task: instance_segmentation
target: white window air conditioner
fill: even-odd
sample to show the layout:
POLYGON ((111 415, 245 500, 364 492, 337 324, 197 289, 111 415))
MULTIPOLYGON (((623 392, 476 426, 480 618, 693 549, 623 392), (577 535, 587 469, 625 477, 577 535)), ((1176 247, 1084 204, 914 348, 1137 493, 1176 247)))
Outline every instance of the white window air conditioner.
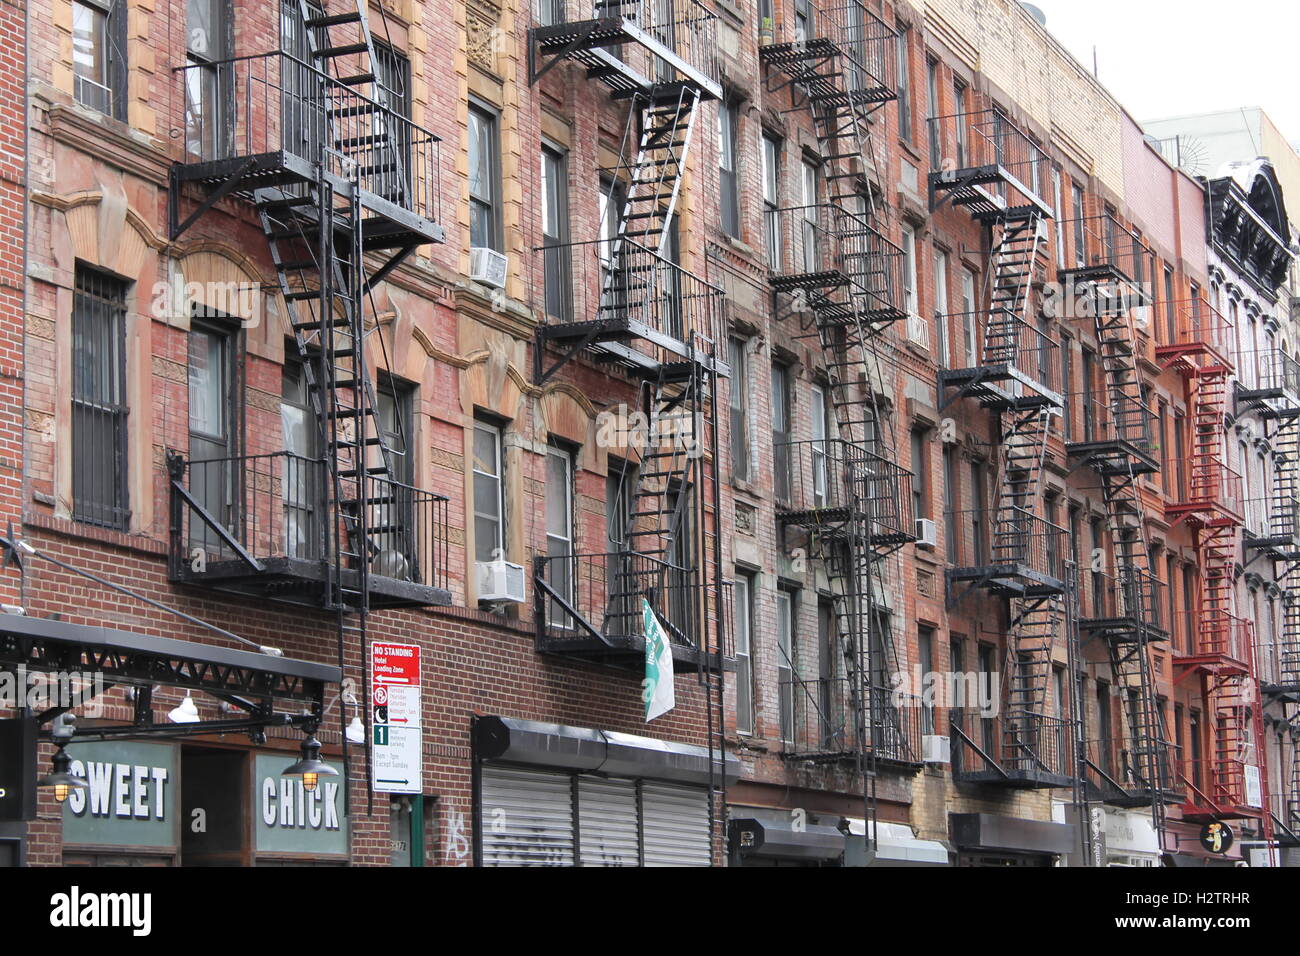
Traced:
POLYGON ((930 327, 928 322, 919 315, 913 313, 908 315, 907 324, 907 334, 909 342, 928 350, 930 342, 930 327))
POLYGON ((936 546, 937 538, 936 523, 933 519, 919 518, 915 521, 916 528, 917 546, 932 549, 936 546))
POLYGON ((524 568, 520 565, 503 561, 477 562, 477 593, 479 602, 491 604, 520 603, 525 602, 525 579, 524 568))
POLYGON ((937 735, 922 735, 922 761, 927 764, 947 764, 951 762, 950 743, 950 737, 937 735))
POLYGON ((508 260, 507 256, 489 248, 483 247, 471 247, 470 276, 474 281, 497 288, 505 288, 508 260))

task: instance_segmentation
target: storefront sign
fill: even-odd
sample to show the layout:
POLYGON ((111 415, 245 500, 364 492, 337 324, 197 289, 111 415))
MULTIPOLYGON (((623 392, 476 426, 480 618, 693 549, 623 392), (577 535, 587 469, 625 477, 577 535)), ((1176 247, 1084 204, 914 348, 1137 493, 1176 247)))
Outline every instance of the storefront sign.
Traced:
POLYGON ((422 791, 421 652, 420 646, 375 641, 371 646, 372 766, 372 788, 378 792, 417 794, 422 791))
POLYGON ((256 829, 255 849, 259 852, 270 852, 321 855, 345 855, 349 852, 346 821, 343 815, 343 786, 345 782, 342 763, 326 761, 338 771, 338 777, 321 777, 315 791, 307 792, 300 778, 288 778, 281 775, 293 758, 284 754, 258 754, 255 759, 253 805, 255 809, 256 829))
POLYGON ((1218 821, 1208 823, 1202 827, 1199 838, 1202 847, 1209 852, 1217 854, 1225 854, 1231 848, 1234 838, 1233 831, 1226 823, 1218 821))
POLYGON ((179 841, 177 750, 172 744, 132 742, 99 742, 68 745, 67 752, 72 759, 71 773, 86 778, 89 787, 71 791, 64 805, 64 842, 69 844, 144 847, 175 847, 179 841))

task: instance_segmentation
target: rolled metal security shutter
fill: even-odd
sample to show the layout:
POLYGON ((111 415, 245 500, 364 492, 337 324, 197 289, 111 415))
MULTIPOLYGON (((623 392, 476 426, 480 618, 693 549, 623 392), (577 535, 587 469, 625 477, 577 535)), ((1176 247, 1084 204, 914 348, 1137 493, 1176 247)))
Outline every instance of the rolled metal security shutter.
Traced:
POLYGON ((580 853, 582 866, 637 866, 639 862, 639 845, 636 785, 635 780, 581 776, 578 781, 580 853))
POLYGON ((646 866, 710 866, 710 850, 707 794, 705 789, 645 781, 642 786, 642 802, 644 845, 644 862, 646 866))
POLYGON ((482 861, 484 866, 570 866, 574 864, 574 833, 572 799, 572 780, 571 775, 488 765, 481 769, 481 807, 482 861))

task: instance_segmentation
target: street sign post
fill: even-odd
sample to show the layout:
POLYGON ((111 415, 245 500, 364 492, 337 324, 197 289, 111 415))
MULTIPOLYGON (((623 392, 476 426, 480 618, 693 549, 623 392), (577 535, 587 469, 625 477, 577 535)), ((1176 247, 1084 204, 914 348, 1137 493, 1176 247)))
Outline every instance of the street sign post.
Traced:
POLYGON ((422 793, 421 648, 417 645, 375 642, 371 644, 372 789, 377 792, 417 794, 422 793))

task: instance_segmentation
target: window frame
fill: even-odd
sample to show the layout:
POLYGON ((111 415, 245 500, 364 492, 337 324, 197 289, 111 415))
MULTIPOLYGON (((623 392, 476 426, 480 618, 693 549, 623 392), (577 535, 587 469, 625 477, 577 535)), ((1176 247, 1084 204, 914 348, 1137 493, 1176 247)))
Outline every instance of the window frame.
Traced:
POLYGON ((495 520, 497 531, 491 561, 506 560, 507 544, 505 482, 504 426, 480 416, 475 416, 471 433, 471 508, 475 524, 475 561, 480 563, 483 544, 479 537, 478 526, 480 519, 495 520), (474 450, 479 433, 489 434, 494 444, 496 475, 480 471, 477 467, 477 455, 474 450), (492 515, 480 511, 478 498, 477 479, 480 475, 495 482, 498 512, 494 519, 492 515))
POLYGON ((473 96, 469 102, 467 126, 467 154, 469 173, 468 181, 470 208, 470 248, 487 248, 499 252, 503 251, 501 194, 500 111, 473 96), (491 192, 485 197, 474 192, 475 168, 485 166, 491 192), (483 224, 490 235, 477 237, 486 241, 475 242, 475 212, 483 214, 483 224), (474 149, 477 141, 481 150, 485 144, 488 151, 486 162, 474 162, 474 149), (474 131, 476 120, 486 135, 475 138, 474 131))
POLYGON ((749 396, 750 390, 750 370, 751 366, 747 340, 733 336, 729 338, 731 374, 728 384, 729 424, 732 476, 734 480, 749 481, 752 475, 752 442, 750 432, 749 396))
POLYGON ((717 127, 719 158, 719 180, 720 228, 725 235, 735 239, 741 239, 739 156, 739 109, 735 102, 725 99, 719 103, 717 127))
POLYGON ((736 703, 734 708, 736 732, 743 735, 752 735, 755 730, 755 708, 753 650, 753 632, 754 588, 755 574, 738 568, 733 586, 734 648, 736 663, 736 703))
POLYGON ((121 121, 127 121, 129 65, 127 38, 127 6, 125 0, 72 0, 72 34, 74 99, 78 104, 121 121), (100 79, 91 78, 78 70, 76 59, 76 21, 78 8, 85 8, 91 15, 103 18, 94 22, 94 30, 101 45, 103 58, 99 71, 100 79), (77 80, 85 80, 105 93, 109 99, 107 111, 77 90, 77 80))

